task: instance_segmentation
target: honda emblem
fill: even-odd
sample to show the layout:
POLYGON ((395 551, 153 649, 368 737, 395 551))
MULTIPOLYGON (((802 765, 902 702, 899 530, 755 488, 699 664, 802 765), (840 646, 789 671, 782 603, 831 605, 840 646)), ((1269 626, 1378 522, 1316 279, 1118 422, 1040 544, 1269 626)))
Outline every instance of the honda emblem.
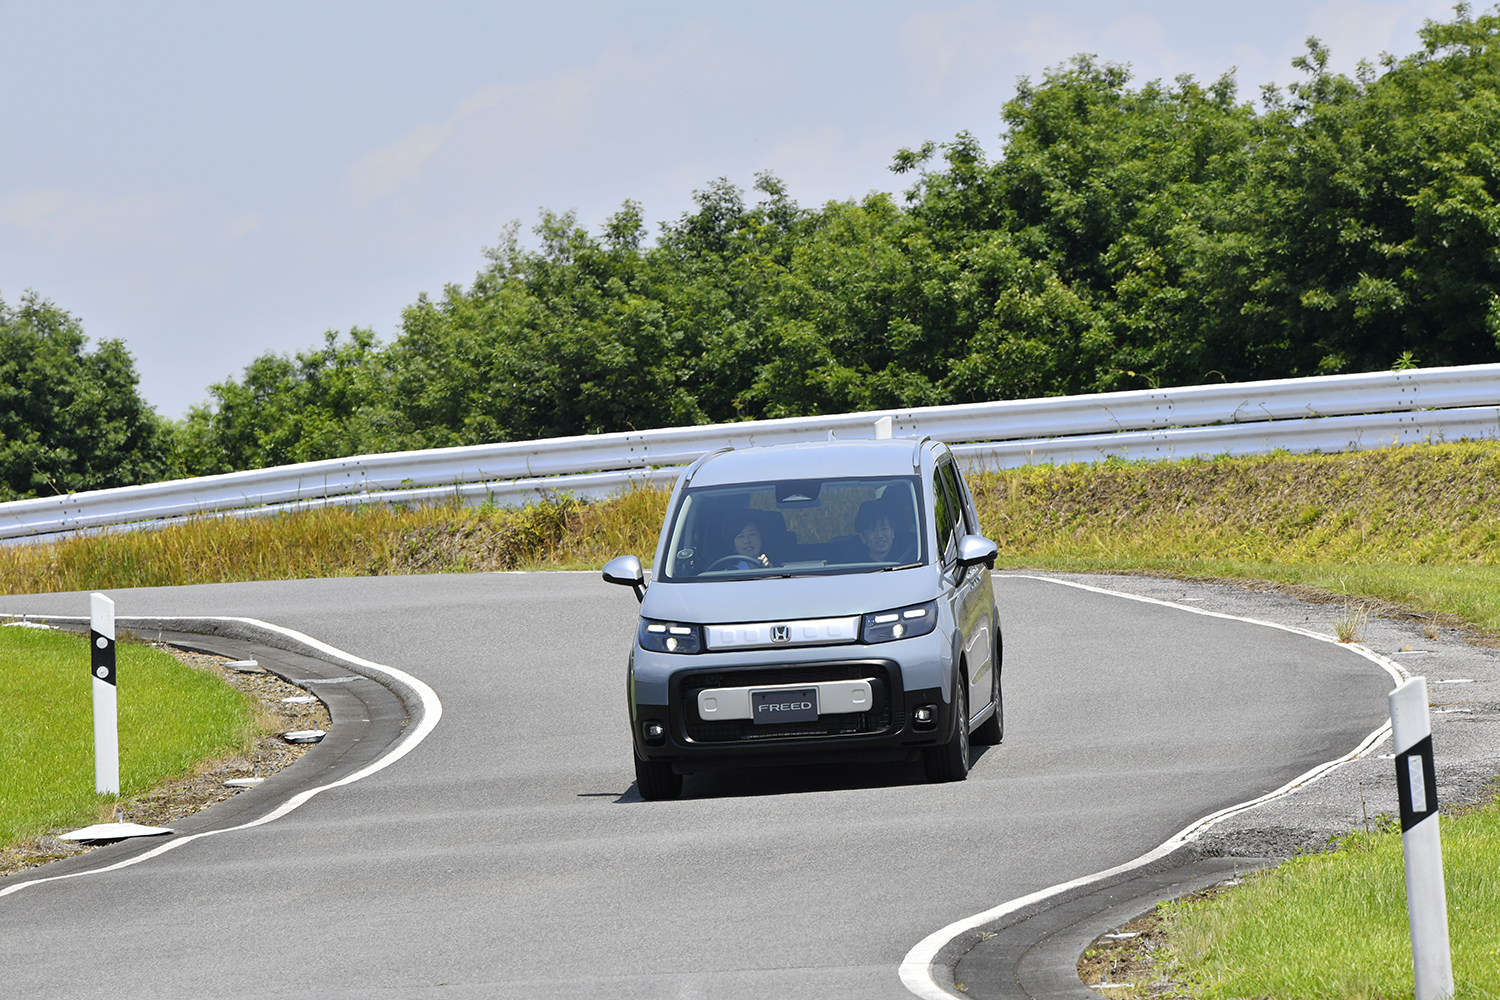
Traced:
POLYGON ((782 624, 772 625, 770 635, 772 642, 777 643, 784 643, 790 641, 790 629, 788 625, 782 624))

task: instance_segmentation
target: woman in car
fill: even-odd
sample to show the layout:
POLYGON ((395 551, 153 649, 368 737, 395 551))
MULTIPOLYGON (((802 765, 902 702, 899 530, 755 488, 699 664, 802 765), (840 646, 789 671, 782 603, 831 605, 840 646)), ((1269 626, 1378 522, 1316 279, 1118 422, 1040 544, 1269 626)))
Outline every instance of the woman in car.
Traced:
POLYGON ((747 517, 742 521, 733 541, 736 556, 740 557, 739 562, 732 562, 720 568, 737 569, 750 569, 760 567, 768 567, 772 564, 769 557, 766 553, 761 529, 754 518, 747 517))
POLYGON ((856 515, 854 526, 864 550, 860 557, 871 562, 906 562, 915 558, 915 548, 913 539, 899 537, 895 524, 900 518, 897 506, 884 498, 862 503, 856 515))

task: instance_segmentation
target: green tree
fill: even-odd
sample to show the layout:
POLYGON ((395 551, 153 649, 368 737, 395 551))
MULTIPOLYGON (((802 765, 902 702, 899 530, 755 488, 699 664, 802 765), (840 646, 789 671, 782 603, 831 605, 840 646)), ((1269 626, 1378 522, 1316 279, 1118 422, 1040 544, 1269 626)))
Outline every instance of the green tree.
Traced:
POLYGON ((192 407, 177 434, 182 465, 195 476, 426 445, 423 438, 410 432, 388 405, 388 382, 381 350, 372 331, 354 328, 343 342, 335 332, 326 332, 324 347, 289 356, 266 353, 247 366, 242 380, 227 380, 208 387, 213 402, 192 407))
POLYGON ((1242 100, 1230 72, 1205 85, 1189 77, 1133 85, 1128 68, 1082 55, 1019 87, 1002 109, 1004 132, 993 158, 970 132, 895 153, 892 170, 911 179, 904 201, 883 193, 803 209, 773 174, 757 175, 751 196, 722 177, 694 193, 694 207, 649 239, 639 205, 627 201, 594 236, 570 214, 543 213, 530 250, 511 226, 471 285, 417 298, 388 348, 361 331, 307 354, 262 357, 190 415, 180 439, 190 468, 214 471, 368 451, 615 431, 692 423, 1378 369, 1412 357, 1434 365, 1500 360, 1500 13, 1475 17, 1462 5, 1448 23, 1428 22, 1417 54, 1361 67, 1352 78, 1330 72, 1327 48, 1310 38, 1297 83, 1242 100))
POLYGON ((105 340, 88 352, 82 327, 74 317, 30 291, 14 309, 0 299, 0 501, 151 482, 171 474, 171 428, 139 397, 133 360, 119 340, 105 340))
POLYGON ((1383 74, 1364 64, 1354 80, 1327 73, 1327 51, 1314 38, 1298 64, 1307 75, 1270 113, 1286 122, 1288 140, 1267 147, 1259 160, 1265 183, 1276 196, 1264 198, 1266 244, 1274 248, 1261 283, 1246 304, 1281 330, 1288 345, 1287 373, 1384 368, 1408 349, 1429 364, 1475 363, 1500 359, 1494 303, 1500 287, 1500 101, 1500 15, 1473 18, 1462 4, 1451 23, 1427 23, 1421 31, 1422 49, 1404 60, 1385 59, 1383 74))

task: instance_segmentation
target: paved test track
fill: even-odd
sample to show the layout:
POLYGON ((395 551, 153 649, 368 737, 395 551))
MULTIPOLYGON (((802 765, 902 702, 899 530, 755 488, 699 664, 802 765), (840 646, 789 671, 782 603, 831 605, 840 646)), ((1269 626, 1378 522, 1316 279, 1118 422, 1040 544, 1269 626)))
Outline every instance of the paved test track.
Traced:
MULTIPOLYGON (((623 665, 637 607, 634 596, 588 572, 296 581, 112 592, 120 615, 240 615, 283 625, 427 681, 443 701, 443 720, 405 759, 355 784, 329 791, 271 824, 204 839, 123 870, 31 887, 0 898, 0 995, 44 997, 418 996, 443 983, 442 997, 909 997, 896 972, 907 950, 933 930, 1002 901, 1137 858, 1204 813, 1254 797, 1353 747, 1384 720, 1390 680, 1376 665, 1337 646, 1249 623, 1212 618, 1031 579, 996 577, 1005 641, 1006 742, 982 752, 967 783, 926 785, 919 765, 791 769, 688 777, 684 800, 645 804, 634 793, 623 701, 623 665)), ((87 614, 86 596, 0 597, 0 613, 87 614)))

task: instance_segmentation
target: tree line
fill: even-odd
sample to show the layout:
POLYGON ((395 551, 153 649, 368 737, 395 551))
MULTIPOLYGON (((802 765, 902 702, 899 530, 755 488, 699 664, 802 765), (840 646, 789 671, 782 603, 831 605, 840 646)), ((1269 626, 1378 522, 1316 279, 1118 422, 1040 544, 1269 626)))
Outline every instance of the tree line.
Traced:
MULTIPOLYGON (((1019 88, 1005 107, 997 157, 971 134, 896 152, 891 167, 910 187, 806 209, 773 174, 758 174, 750 195, 723 178, 694 193, 695 208, 650 236, 639 205, 628 201, 594 234, 568 213, 543 213, 531 247, 509 226, 471 284, 416 298, 390 344, 359 328, 292 356, 268 353, 220 384, 181 423, 160 420, 141 403, 97 415, 111 430, 107 449, 85 461, 72 423, 0 424, 0 470, 8 496, 257 467, 360 453, 720 421, 1124 389, 1500 360, 1500 11, 1475 16, 1461 4, 1450 21, 1426 23, 1415 55, 1361 63, 1353 77, 1329 71, 1327 48, 1310 38, 1297 83, 1242 99, 1231 72, 1206 85, 1187 77, 1132 86, 1128 69, 1082 55, 1019 88)), ((82 354, 74 322, 33 296, 0 318, 9 406, 12 368, 26 338, 55 339, 52 351, 133 382, 124 348, 111 341, 82 354)))

